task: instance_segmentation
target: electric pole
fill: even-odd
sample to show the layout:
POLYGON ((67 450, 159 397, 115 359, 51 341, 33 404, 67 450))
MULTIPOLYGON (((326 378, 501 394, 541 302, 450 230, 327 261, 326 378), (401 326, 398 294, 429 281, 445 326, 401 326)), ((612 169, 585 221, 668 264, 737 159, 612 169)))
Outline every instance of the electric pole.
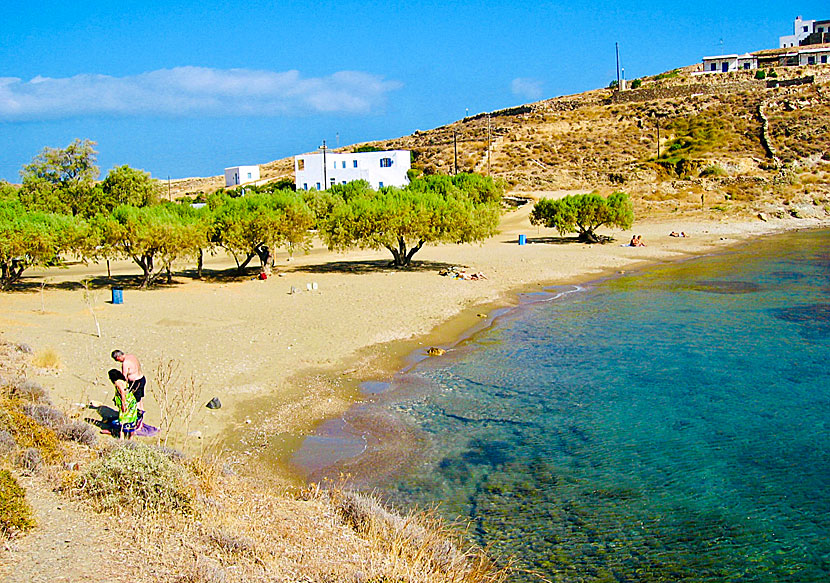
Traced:
POLYGON ((318 149, 322 150, 323 158, 322 162, 323 170, 323 181, 322 190, 328 190, 327 181, 326 154, 327 147, 325 139, 322 144, 318 149))

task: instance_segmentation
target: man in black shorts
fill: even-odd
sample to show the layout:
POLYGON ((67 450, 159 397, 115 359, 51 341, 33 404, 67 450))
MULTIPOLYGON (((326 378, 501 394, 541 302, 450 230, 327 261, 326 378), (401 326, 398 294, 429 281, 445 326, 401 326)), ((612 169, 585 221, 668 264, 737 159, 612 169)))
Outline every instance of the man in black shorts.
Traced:
POLYGON ((126 354, 120 350, 114 350, 111 354, 112 358, 121 364, 122 368, 122 373, 127 380, 129 390, 133 393, 138 404, 139 414, 139 425, 144 414, 143 399, 145 393, 146 379, 141 369, 141 366, 136 356, 132 354, 126 354))

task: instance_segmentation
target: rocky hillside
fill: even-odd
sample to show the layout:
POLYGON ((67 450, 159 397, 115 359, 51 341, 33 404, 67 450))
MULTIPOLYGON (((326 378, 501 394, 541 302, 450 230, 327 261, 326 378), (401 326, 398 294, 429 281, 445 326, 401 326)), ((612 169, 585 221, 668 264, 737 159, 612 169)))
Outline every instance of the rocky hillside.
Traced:
MULTIPOLYGON (((600 89, 465 118, 455 123, 391 140, 367 143, 382 149, 412 149, 415 168, 425 173, 480 172, 503 179, 514 192, 547 191, 569 189, 627 190, 643 210, 722 206, 723 210, 789 212, 779 207, 795 203, 816 207, 821 214, 828 203, 830 160, 830 65, 809 67, 778 68, 764 79, 757 79, 754 71, 701 76, 694 66, 639 80, 638 87, 621 92, 600 89)), ((263 176, 292 176, 291 158, 262 165, 263 176)), ((210 186, 192 184, 188 190, 204 190, 210 186)))

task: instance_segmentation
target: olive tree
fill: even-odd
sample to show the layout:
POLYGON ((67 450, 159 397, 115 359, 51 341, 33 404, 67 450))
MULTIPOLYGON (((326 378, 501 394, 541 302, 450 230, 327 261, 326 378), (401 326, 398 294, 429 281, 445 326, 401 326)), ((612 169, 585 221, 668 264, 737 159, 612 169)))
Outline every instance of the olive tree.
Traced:
POLYGON ((146 287, 154 282, 163 271, 167 272, 168 283, 171 278, 170 267, 175 260, 184 256, 197 254, 198 250, 205 246, 207 239, 207 224, 195 216, 183 213, 171 203, 146 207, 136 207, 125 205, 117 207, 110 216, 100 215, 96 216, 95 225, 99 239, 98 254, 117 255, 131 258, 142 270, 141 287, 146 287))
POLYGON ((399 268, 410 266, 414 255, 427 243, 466 243, 480 241, 494 234, 497 228, 500 210, 501 189, 491 179, 469 175, 436 176, 417 179, 405 188, 351 189, 335 204, 326 220, 321 224, 321 236, 330 250, 344 250, 352 247, 389 250, 393 258, 392 265, 399 268))
POLYGON ((557 200, 544 198, 536 202, 529 219, 533 225, 540 225, 557 228, 561 234, 577 232, 579 241, 589 243, 599 243, 600 239, 596 234, 596 229, 603 226, 613 226, 628 230, 633 222, 633 210, 631 202, 627 194, 622 192, 615 192, 606 198, 594 192, 589 194, 569 195, 557 200))
POLYGON ((238 271, 243 271, 254 257, 258 256, 263 267, 269 263, 276 248, 286 246, 291 249, 308 247, 310 243, 310 230, 314 224, 314 214, 299 193, 285 190, 271 193, 266 192, 235 198, 225 195, 219 195, 211 198, 208 203, 213 213, 213 242, 227 250, 235 259, 238 271))
POLYGON ((84 234, 86 225, 83 221, 69 216, 39 211, 27 211, 20 202, 12 200, 0 201, 0 288, 6 290, 19 280, 25 270, 34 265, 52 264, 58 262, 61 253, 72 250, 79 246, 84 234))

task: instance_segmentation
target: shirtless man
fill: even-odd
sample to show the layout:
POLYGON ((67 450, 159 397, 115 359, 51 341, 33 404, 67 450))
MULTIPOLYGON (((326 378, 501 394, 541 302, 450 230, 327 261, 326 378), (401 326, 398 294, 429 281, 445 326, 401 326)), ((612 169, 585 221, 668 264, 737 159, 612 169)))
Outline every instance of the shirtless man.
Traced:
POLYGON ((129 389, 133 393, 138 404, 139 414, 140 418, 143 414, 144 410, 143 403, 143 398, 145 391, 146 379, 142 373, 141 366, 136 356, 132 354, 126 354, 120 350, 114 350, 111 354, 112 358, 121 364, 122 368, 122 373, 127 380, 129 389))

